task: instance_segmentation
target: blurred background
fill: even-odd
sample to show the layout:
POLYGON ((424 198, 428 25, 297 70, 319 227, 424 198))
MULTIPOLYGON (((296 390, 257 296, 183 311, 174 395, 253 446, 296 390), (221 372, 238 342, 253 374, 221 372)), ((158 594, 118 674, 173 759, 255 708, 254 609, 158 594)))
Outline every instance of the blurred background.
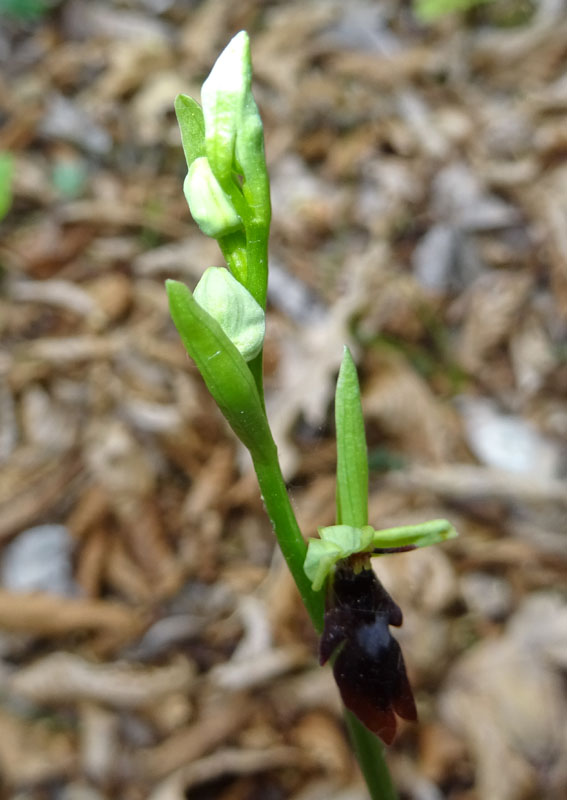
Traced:
POLYGON ((296 2, 156 0, 0 0, 0 694, 0 797, 21 800, 363 800, 367 797, 348 745, 332 675, 316 663, 316 639, 274 542, 247 456, 231 434, 182 348, 168 315, 163 279, 173 276, 193 286, 206 266, 223 264, 218 249, 193 224, 182 192, 185 164, 173 111, 176 92, 194 95, 230 36, 245 27, 251 34, 256 96, 264 121, 274 209, 266 363, 269 413, 304 535, 334 521, 333 390, 344 342, 351 347, 360 370, 371 467, 370 522, 377 528, 447 516, 459 530, 461 538, 431 549, 376 559, 376 570, 405 613, 400 640, 418 703, 420 723, 405 725, 387 755, 402 800, 559 800, 567 794, 567 6, 565 0, 495 0, 474 6, 461 0, 301 0, 296 2))

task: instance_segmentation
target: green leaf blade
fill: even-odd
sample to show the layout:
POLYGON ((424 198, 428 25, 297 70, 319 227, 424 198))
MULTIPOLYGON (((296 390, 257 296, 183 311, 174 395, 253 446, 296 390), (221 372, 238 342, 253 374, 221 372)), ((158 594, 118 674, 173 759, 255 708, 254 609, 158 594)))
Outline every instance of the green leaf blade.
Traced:
POLYGON ((349 350, 345 346, 343 358, 337 382, 335 401, 335 414, 337 445, 337 523, 363 528, 368 523, 368 462, 364 422, 362 411, 358 378, 356 368, 349 350))

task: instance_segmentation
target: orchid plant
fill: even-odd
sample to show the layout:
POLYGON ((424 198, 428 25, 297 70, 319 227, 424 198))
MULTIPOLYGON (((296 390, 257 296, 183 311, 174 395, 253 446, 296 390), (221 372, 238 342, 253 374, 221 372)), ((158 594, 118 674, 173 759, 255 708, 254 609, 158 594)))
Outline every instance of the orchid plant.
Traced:
POLYGON ((175 104, 188 171, 183 187, 193 218, 203 232, 217 241, 228 266, 207 268, 193 292, 179 281, 168 280, 166 286, 172 318, 189 355, 193 358, 208 388, 233 431, 250 452, 265 505, 281 549, 316 631, 321 634, 320 663, 330 660, 346 709, 347 726, 372 799, 390 800, 396 797, 379 738, 389 745, 396 732, 396 715, 416 720, 416 708, 398 643, 390 634, 389 626, 402 624, 402 613, 370 568, 371 556, 404 551, 443 541, 457 534, 449 522, 442 520, 378 531, 368 524, 368 462, 357 372, 349 350, 345 350, 336 388, 337 478, 337 525, 319 529, 319 537, 306 543, 296 522, 264 406, 262 363, 268 271, 268 240, 271 212, 262 123, 251 89, 252 74, 249 37, 243 30, 224 49, 202 87, 201 105, 187 95, 178 95, 175 104))

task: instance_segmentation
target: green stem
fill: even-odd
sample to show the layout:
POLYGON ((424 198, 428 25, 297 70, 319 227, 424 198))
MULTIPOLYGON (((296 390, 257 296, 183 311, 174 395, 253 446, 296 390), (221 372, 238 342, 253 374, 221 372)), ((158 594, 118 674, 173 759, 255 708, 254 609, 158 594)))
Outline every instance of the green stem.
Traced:
POLYGON ((353 748, 369 791, 371 800, 397 800, 398 796, 395 790, 384 755, 384 749, 379 739, 366 728, 350 711, 345 710, 345 719, 353 748))
POLYGON ((263 384, 263 349, 255 358, 248 362, 248 366, 251 372, 255 382, 263 409, 265 413, 264 389, 263 384))
POLYGON ((316 630, 320 634, 323 628, 324 604, 324 591, 314 593, 303 568, 307 548, 295 517, 277 458, 273 458, 267 462, 255 460, 254 465, 266 510, 274 528, 279 545, 297 586, 305 606, 316 630))
POLYGON ((266 225, 253 222, 246 229, 246 254, 248 267, 246 287, 261 307, 265 310, 266 306, 267 292, 268 260, 268 239, 266 225))
POLYGON ((246 241, 245 236, 242 232, 238 231, 221 238, 217 241, 229 268, 233 275, 246 287, 247 273, 246 241))

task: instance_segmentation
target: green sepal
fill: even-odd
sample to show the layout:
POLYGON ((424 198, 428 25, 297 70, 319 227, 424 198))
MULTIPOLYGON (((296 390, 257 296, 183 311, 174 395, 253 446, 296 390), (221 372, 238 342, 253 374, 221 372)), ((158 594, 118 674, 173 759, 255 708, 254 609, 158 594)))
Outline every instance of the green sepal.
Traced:
POLYGON ((201 107, 194 99, 187 95, 183 94, 178 94, 175 100, 175 111, 181 135, 182 145, 188 169, 195 159, 205 155, 205 126, 203 112, 201 107))
POLYGON ((364 424, 357 371, 349 349, 345 347, 336 387, 335 402, 335 414, 337 449, 337 472, 336 493, 337 523, 359 527, 365 526, 368 521, 368 460, 364 424))
POLYGON ((356 553, 365 552, 370 545, 372 540, 373 530, 369 525, 362 529, 346 525, 337 525, 319 529, 320 539, 308 539, 308 548, 304 565, 304 571, 311 582, 313 591, 319 591, 334 566, 338 561, 356 553))
POLYGON ((419 548, 443 542, 458 536, 458 532, 448 520, 442 519, 436 519, 421 523, 374 531, 372 548, 393 548, 411 546, 419 548))
POLYGON ((406 547, 419 548, 439 543, 457 536, 457 532, 450 522, 442 518, 414 525, 404 526, 381 530, 375 530, 370 526, 355 527, 347 525, 337 525, 319 528, 319 539, 309 538, 304 570, 311 583, 314 591, 320 590, 337 562, 358 553, 373 555, 373 550, 406 547))
POLYGON ((186 286, 176 280, 166 280, 166 286, 172 318, 188 353, 195 362, 211 394, 236 435, 250 451, 253 459, 265 462, 276 457, 276 449, 252 374, 241 354, 211 315, 200 306, 186 286))

